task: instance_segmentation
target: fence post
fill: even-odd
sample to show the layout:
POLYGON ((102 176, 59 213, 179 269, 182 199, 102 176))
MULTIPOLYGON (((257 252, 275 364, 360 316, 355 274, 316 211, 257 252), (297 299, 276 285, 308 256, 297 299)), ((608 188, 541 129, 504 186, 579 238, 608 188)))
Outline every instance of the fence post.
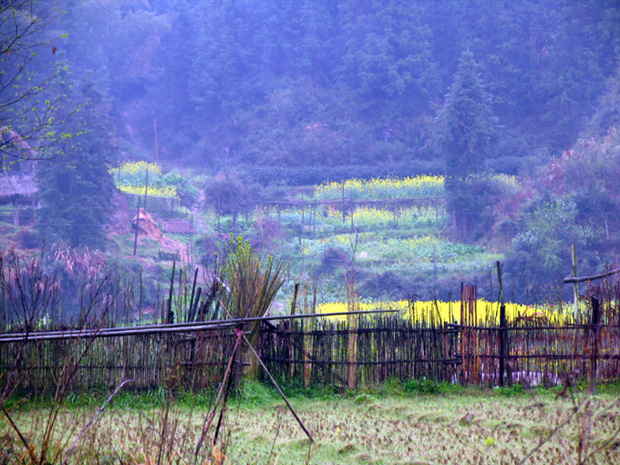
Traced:
POLYGON ((305 326, 303 320, 301 323, 301 333, 302 349, 303 367, 304 387, 310 387, 311 383, 312 367, 312 361, 311 357, 312 351, 314 345, 314 341, 315 335, 313 335, 311 331, 305 332, 304 330, 305 326))
POLYGON ((133 254, 135 257, 137 250, 138 234, 139 230, 140 212, 140 206, 141 198, 142 197, 138 196, 138 203, 136 219, 136 226, 134 242, 134 247, 133 254))
POLYGON ((461 340, 461 383, 462 385, 466 384, 466 377, 467 365, 465 352, 466 350, 466 343, 467 333, 466 329, 467 325, 467 315, 465 311, 465 305, 464 292, 465 290, 463 281, 461 284, 461 300, 460 304, 461 308, 461 320, 460 318, 461 326, 461 334, 460 332, 461 340))
POLYGON ((500 310, 500 320, 499 343, 499 386, 505 386, 506 362, 506 339, 507 334, 506 321, 506 316, 505 305, 501 303, 500 310))
MULTIPOLYGON (((579 286, 578 282, 575 282, 573 291, 574 307, 574 321, 576 324, 579 314, 579 286)), ((572 246, 572 265, 573 277, 577 279, 578 273, 577 264, 576 247, 574 243, 572 246)))
POLYGON ((499 385, 504 387, 505 383, 506 372, 507 340, 507 327, 506 312, 504 300, 502 274, 502 264, 498 261, 496 262, 498 277, 499 296, 500 308, 500 319, 499 342, 499 385))
POLYGON ((596 392, 597 374, 598 348, 598 336, 600 325, 600 308, 599 299, 593 296, 591 299, 592 305, 592 314, 591 318, 592 328, 592 339, 593 337, 591 356, 591 370, 589 383, 593 393, 596 392))

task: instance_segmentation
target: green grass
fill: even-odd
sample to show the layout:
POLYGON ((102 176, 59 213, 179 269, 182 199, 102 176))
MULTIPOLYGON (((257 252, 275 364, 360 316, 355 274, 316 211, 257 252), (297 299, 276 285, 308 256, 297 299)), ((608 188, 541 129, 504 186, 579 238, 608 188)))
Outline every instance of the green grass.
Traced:
MULTIPOLYGON (((234 464, 302 464, 311 456, 310 464, 481 464, 518 463, 573 412, 573 401, 557 396, 559 390, 528 390, 518 387, 488 390, 456 387, 427 381, 403 382, 393 380, 372 391, 337 393, 315 392, 313 397, 307 397, 301 388, 287 387, 292 405, 317 442, 312 447, 281 399, 271 387, 257 383, 246 383, 229 401, 223 429, 227 458, 234 464)), ((98 420, 74 455, 72 463, 134 463, 156 457, 163 436, 174 451, 171 461, 164 459, 161 463, 175 463, 174 458, 193 451, 213 398, 213 393, 177 396, 168 411, 167 426, 163 428, 167 393, 161 390, 148 394, 121 394, 98 420)), ((618 463, 620 459, 620 442, 613 436, 620 428, 617 385, 601 386, 588 409, 583 408, 556 434, 532 455, 529 463, 570 463, 576 460, 581 420, 589 419, 592 427, 584 443, 587 454, 595 452, 596 463, 618 463)), ((69 443, 97 406, 90 397, 84 405, 74 405, 62 413, 57 434, 69 443)), ((10 409, 14 419, 31 438, 37 434, 27 428, 37 428, 36 418, 45 416, 45 408, 30 410, 21 407, 10 409)), ((7 422, 0 425, 0 437, 17 452, 20 447, 7 422)), ((574 400, 578 403, 586 399, 587 395, 579 390, 574 400)))
MULTIPOLYGON (((292 206, 278 210, 275 206, 259 206, 246 222, 241 214, 233 234, 241 234, 259 247, 263 253, 289 260, 293 281, 316 280, 320 301, 343 301, 346 297, 344 271, 350 268, 353 260, 358 274, 357 286, 362 299, 375 299, 400 293, 401 298, 405 284, 414 282, 418 291, 430 294, 437 289, 437 283, 457 282, 487 273, 492 264, 503 259, 503 255, 488 251, 480 246, 453 242, 444 237, 448 219, 444 206, 440 203, 418 206, 368 202, 354 205, 337 203, 321 205, 292 206), (267 223, 273 232, 265 238, 263 228, 267 223), (386 282, 385 289, 376 289, 378 281, 386 282)), ((392 199, 443 195, 443 183, 434 179, 422 177, 427 181, 414 180, 402 181, 393 179, 364 182, 353 179, 347 183, 347 197, 362 199, 392 199), (430 186, 433 194, 416 191, 430 186)), ((320 188, 315 187, 317 198, 337 198, 342 186, 328 183, 320 188)), ((220 219, 220 233, 230 232, 232 218, 223 215, 220 219)), ((285 286, 281 299, 291 298, 289 286, 285 286)), ((215 216, 207 223, 212 231, 216 230, 215 216)))

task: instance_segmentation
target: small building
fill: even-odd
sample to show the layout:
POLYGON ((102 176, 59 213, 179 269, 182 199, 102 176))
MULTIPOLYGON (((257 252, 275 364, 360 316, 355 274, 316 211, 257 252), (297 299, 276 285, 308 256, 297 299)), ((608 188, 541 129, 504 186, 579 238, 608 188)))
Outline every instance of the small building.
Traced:
MULTIPOLYGON (((38 187, 36 183, 35 176, 32 172, 27 174, 23 172, 5 172, 0 177, 0 205, 5 205, 9 204, 13 206, 12 223, 16 226, 20 226, 20 210, 28 210, 33 211, 37 201, 38 187)), ((7 221, 4 217, 0 215, 0 221, 7 221)))

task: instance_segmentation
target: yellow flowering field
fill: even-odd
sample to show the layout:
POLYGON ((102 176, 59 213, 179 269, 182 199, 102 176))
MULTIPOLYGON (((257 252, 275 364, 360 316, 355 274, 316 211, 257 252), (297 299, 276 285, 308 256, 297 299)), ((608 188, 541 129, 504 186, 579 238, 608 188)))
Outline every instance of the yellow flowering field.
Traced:
MULTIPOLYGON (((404 300, 398 301, 360 302, 356 303, 355 310, 370 310, 389 309, 398 310, 400 315, 404 318, 410 319, 413 323, 461 323, 460 301, 447 302, 443 301, 417 301, 411 306, 409 301, 404 300)), ((559 312, 554 308, 546 306, 535 307, 514 303, 505 303, 508 322, 534 319, 551 324, 564 324, 572 322, 572 316, 569 308, 565 307, 566 312, 559 312)), ((499 302, 490 302, 484 299, 478 299, 476 306, 478 319, 478 324, 499 324, 499 302)), ((317 312, 326 314, 344 312, 348 312, 348 304, 344 302, 329 302, 317 305, 317 312)), ((346 315, 331 317, 335 320, 345 320, 346 315)))
MULTIPOLYGON (((351 179, 344 182, 344 189, 345 197, 356 199, 368 199, 377 200, 401 198, 412 198, 435 197, 443 196, 444 190, 444 178, 441 176, 434 176, 424 175, 422 176, 399 178, 376 178, 369 180, 351 179)), ((317 199, 336 199, 342 197, 343 182, 325 182, 315 188, 314 194, 317 199)))
POLYGON ((148 191, 148 195, 151 197, 169 199, 179 199, 177 188, 174 186, 166 185, 161 166, 156 163, 151 163, 144 161, 122 163, 118 168, 109 168, 109 171, 113 177, 117 188, 124 193, 135 195, 144 195, 146 192, 146 181, 147 171, 149 176, 148 191))
POLYGON ((144 161, 138 161, 136 162, 130 162, 124 163, 117 168, 110 168, 111 174, 122 177, 129 176, 136 176, 145 177, 147 169, 150 175, 162 175, 162 170, 161 166, 156 163, 151 163, 144 161))
MULTIPOLYGON (((384 208, 363 207, 358 207, 353 210, 353 221, 355 225, 368 227, 393 225, 396 219, 394 211, 384 208)), ((434 221, 439 215, 438 208, 423 206, 421 207, 412 207, 402 208, 398 213, 398 224, 425 221, 434 221)), ((333 208, 326 209, 326 217, 323 221, 341 223, 342 217, 342 212, 333 208)), ((441 209, 441 216, 445 213, 441 209)))
MULTIPOLYGON (((160 198, 179 199, 176 187, 172 186, 168 186, 160 187, 152 185, 149 185, 148 190, 148 196, 153 197, 160 198)), ((139 195, 144 195, 146 192, 146 185, 123 185, 121 184, 116 186, 120 191, 128 194, 139 195)))

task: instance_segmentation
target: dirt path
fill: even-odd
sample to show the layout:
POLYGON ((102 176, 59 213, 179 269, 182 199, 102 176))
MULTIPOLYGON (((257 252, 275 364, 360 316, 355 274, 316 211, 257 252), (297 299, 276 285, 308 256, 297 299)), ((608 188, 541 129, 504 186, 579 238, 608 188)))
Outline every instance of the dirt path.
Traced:
POLYGON ((203 218, 201 212, 204 208, 206 197, 203 190, 199 188, 199 195, 197 201, 193 204, 191 209, 194 220, 194 228, 197 233, 206 233, 209 229, 205 223, 203 218))

